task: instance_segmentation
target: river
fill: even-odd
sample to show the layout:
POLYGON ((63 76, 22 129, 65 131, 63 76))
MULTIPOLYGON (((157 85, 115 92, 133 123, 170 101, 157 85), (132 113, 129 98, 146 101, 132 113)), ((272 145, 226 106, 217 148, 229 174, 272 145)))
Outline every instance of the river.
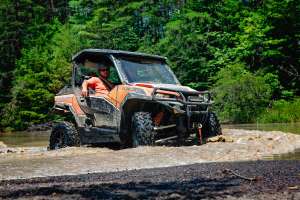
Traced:
MULTIPOLYGON (((0 134, 0 141, 4 142, 8 147, 44 147, 48 146, 50 131, 43 131, 29 132, 23 131, 25 132, 4 133, 0 134)), ((289 132, 291 133, 300 134, 300 123, 273 123, 271 124, 226 124, 222 125, 223 129, 239 129, 252 130, 275 131, 289 132)))
POLYGON ((4 142, 8 147, 44 147, 48 146, 49 141, 50 131, 39 131, 29 132, 23 131, 23 132, 3 133, 0 134, 0 141, 4 142))
POLYGON ((278 123, 260 124, 226 124, 222 126, 223 128, 236 129, 256 130, 269 131, 277 131, 288 132, 298 134, 300 134, 300 124, 299 122, 297 123, 278 123))

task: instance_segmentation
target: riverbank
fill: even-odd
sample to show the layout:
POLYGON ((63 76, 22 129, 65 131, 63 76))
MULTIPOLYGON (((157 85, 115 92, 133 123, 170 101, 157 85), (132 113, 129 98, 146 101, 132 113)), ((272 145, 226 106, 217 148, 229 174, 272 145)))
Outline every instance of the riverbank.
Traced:
POLYGON ((246 124, 248 123, 240 124, 222 124, 222 127, 226 129, 238 129, 251 130, 270 131, 279 131, 288 133, 292 133, 300 135, 300 122, 298 122, 296 123, 255 123, 246 124))
POLYGON ((224 129, 224 135, 219 137, 210 139, 206 144, 198 146, 180 146, 182 147, 166 146, 142 147, 129 149, 115 150, 104 148, 78 147, 67 148, 54 151, 47 151, 46 147, 0 148, 0 179, 17 179, 37 177, 71 175, 106 172, 110 172, 148 168, 154 168, 176 166, 198 163, 217 162, 259 160, 266 159, 275 154, 279 155, 294 151, 300 148, 300 135, 286 133, 275 131, 269 132, 232 129, 224 129))
POLYGON ((0 198, 3 199, 229 199, 258 199, 262 200, 285 199, 296 200, 300 198, 300 161, 251 161, 249 162, 227 162, 198 164, 163 168, 134 170, 109 173, 96 173, 83 175, 69 176, 61 176, 20 180, 0 181, 0 198))

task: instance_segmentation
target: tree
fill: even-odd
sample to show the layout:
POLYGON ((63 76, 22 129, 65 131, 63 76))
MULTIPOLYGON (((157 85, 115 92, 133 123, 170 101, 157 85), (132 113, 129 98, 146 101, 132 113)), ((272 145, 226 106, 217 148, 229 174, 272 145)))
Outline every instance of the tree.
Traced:
POLYGON ((258 116, 268 105, 272 96, 273 91, 277 87, 279 83, 276 76, 272 74, 267 74, 263 76, 258 74, 254 74, 246 70, 246 66, 242 64, 233 64, 224 68, 219 71, 216 77, 216 82, 214 86, 213 92, 215 97, 215 103, 214 105, 218 112, 222 120, 225 120, 231 122, 254 122, 258 116))

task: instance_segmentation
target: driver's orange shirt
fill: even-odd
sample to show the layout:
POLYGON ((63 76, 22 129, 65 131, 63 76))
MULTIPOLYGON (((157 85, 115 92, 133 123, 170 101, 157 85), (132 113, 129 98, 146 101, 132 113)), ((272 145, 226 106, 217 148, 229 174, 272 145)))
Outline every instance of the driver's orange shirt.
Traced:
POLYGON ((109 89, 103 82, 100 78, 96 77, 93 77, 89 79, 84 81, 82 85, 82 89, 85 89, 90 88, 94 90, 95 90, 95 95, 100 95, 107 94, 109 93, 109 89))

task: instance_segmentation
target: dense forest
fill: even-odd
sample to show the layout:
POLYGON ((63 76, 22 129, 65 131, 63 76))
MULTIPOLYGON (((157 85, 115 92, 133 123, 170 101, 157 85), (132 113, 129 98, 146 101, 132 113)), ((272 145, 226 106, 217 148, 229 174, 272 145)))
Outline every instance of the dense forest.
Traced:
POLYGON ((0 0, 0 52, 1 56, 0 81, 0 130, 22 130, 30 125, 54 120, 58 117, 49 113, 53 103, 54 95, 69 81, 71 70, 70 56, 84 48, 99 48, 116 49, 152 53, 168 57, 170 65, 182 84, 200 90, 211 90, 214 95, 214 107, 223 122, 294 122, 300 120, 300 47, 300 4, 298 0, 149 0, 51 0, 47 1, 35 0, 0 0))

